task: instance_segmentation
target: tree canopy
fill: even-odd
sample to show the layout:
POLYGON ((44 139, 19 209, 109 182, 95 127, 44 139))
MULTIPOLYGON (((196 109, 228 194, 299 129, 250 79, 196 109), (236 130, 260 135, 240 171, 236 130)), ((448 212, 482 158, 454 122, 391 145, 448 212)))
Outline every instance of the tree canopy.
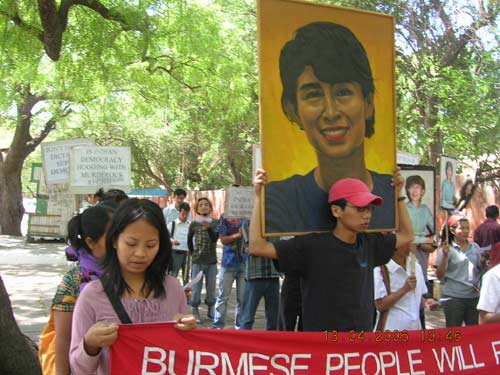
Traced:
MULTIPOLYGON (((179 186, 204 189, 220 188, 232 183, 249 184, 251 180, 251 145, 258 142, 258 91, 256 9, 254 0, 59 0, 4 0, 0 6, 0 32, 2 36, 0 60, 0 76, 4 84, 0 88, 0 126, 12 135, 10 146, 2 150, 0 162, 0 204, 11 217, 22 216, 22 207, 8 200, 21 200, 20 171, 26 159, 42 141, 80 137, 94 138, 98 145, 124 145, 132 147, 134 184, 138 187, 164 186, 169 189, 179 186)), ((392 14, 396 19, 398 149, 422 155, 424 162, 434 164, 438 155, 443 153, 460 159, 480 162, 484 179, 498 178, 498 149, 499 59, 498 0, 462 2, 451 0, 321 0, 316 0, 323 3, 343 5, 392 14)))

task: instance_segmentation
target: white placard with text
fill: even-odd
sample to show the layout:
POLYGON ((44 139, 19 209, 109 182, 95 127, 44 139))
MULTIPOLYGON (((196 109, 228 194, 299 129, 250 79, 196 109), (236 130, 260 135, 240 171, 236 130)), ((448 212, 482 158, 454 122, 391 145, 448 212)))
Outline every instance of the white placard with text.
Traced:
POLYGON ((58 184, 64 184, 69 182, 70 172, 69 168, 70 158, 69 152, 72 146, 95 146, 94 140, 90 139, 74 139, 70 140, 51 142, 46 142, 41 144, 45 182, 47 185, 58 184))
POLYGON ((89 193, 93 193, 98 189, 102 187, 106 190, 112 188, 130 191, 131 187, 131 155, 129 147, 72 147, 70 153, 70 190, 74 193, 84 194, 89 193))
POLYGON ((252 214, 254 199, 253 187, 236 187, 230 186, 226 191, 225 205, 224 216, 228 218, 243 218, 250 219, 252 214))

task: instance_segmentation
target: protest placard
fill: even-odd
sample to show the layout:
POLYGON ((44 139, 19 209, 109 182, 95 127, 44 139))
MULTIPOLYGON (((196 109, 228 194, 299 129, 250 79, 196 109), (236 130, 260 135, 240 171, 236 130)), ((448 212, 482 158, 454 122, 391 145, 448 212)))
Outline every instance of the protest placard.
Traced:
POLYGON ((70 157, 69 153, 72 146, 94 146, 95 144, 94 140, 90 139, 74 139, 69 140, 41 143, 43 165, 45 180, 47 185, 68 183, 70 174, 69 167, 70 157))
POLYGON ((72 147, 70 153, 70 190, 74 193, 84 194, 87 193, 93 193, 100 188, 108 189, 112 188, 130 191, 131 187, 131 156, 129 147, 72 147))
POLYGON ((252 214, 254 197, 253 194, 253 187, 236 187, 232 186, 227 188, 226 192, 225 207, 224 215, 228 218, 243 218, 250 219, 252 214))
POLYGON ((412 154, 407 152, 397 150, 397 162, 398 164, 417 165, 420 163, 420 156, 412 154))

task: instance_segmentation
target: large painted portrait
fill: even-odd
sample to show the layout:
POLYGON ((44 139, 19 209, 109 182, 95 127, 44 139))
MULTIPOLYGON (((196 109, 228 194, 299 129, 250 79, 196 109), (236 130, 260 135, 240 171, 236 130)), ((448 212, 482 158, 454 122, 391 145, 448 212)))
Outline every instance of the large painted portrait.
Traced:
POLYGON ((401 173, 405 180, 405 189, 404 193, 406 197, 406 202, 411 220, 413 225, 414 235, 414 243, 418 244, 427 243, 433 243, 436 231, 435 220, 435 168, 431 166, 417 166, 401 165, 401 173))
POLYGON ((440 207, 445 210, 449 212, 455 211, 456 201, 456 194, 455 196, 456 188, 456 176, 457 160, 443 155, 440 155, 440 188, 441 186, 440 195, 440 207))
POLYGON ((328 202, 328 191, 334 182, 347 177, 357 178, 365 182, 373 192, 384 199, 383 205, 373 210, 370 231, 389 231, 396 227, 395 193, 391 182, 396 163, 394 77, 394 20, 390 16, 351 9, 287 0, 262 0, 258 2, 259 28, 260 108, 262 156, 263 167, 268 173, 268 182, 263 194, 263 235, 268 236, 282 236, 332 230, 333 219, 328 202))

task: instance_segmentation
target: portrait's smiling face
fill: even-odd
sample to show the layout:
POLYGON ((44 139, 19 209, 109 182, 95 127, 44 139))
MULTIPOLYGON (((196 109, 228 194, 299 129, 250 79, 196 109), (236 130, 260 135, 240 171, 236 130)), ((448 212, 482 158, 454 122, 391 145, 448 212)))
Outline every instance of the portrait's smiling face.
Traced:
POLYGON ((309 65, 297 79, 297 107, 296 120, 305 131, 309 141, 317 153, 332 158, 340 158, 347 157, 363 146, 365 134, 365 121, 373 116, 373 98, 364 98, 361 87, 357 82, 351 82, 332 84, 319 80, 309 65))
POLYGON ((419 184, 413 184, 409 187, 408 191, 412 202, 420 202, 422 199, 425 193, 425 191, 421 185, 419 184))

